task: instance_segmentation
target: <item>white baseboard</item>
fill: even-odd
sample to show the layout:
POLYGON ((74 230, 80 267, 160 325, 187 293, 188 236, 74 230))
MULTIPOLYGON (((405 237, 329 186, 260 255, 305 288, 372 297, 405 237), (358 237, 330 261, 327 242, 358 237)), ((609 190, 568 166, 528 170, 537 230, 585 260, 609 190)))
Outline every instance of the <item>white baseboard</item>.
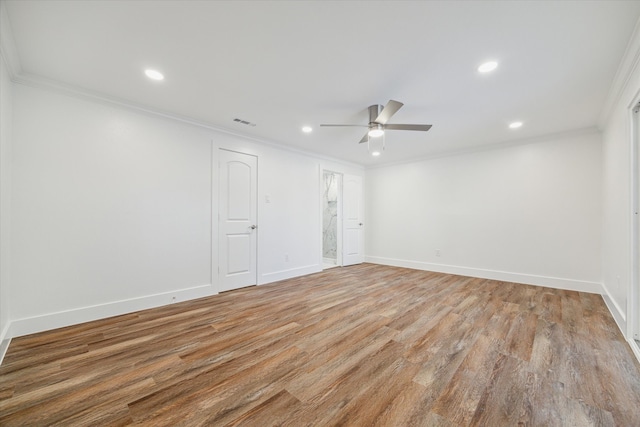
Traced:
POLYGON ((268 273, 262 274, 261 279, 258 284, 261 285, 287 279, 320 272, 322 271, 322 265, 316 264, 300 267, 268 273))
POLYGON ((9 327, 9 337, 16 337, 91 321, 129 313, 141 310, 158 307, 177 302, 204 297, 216 294, 211 284, 194 287, 135 298, 79 308, 27 318, 13 320, 9 327))
POLYGON ((6 325, 5 326, 1 332, 0 330, 0 342, 2 342, 7 339, 10 339, 10 335, 9 335, 11 323, 11 321, 7 321, 6 325))
MULTIPOLYGON (((217 290, 210 284, 141 297, 73 309, 26 318, 12 320, 1 336, 0 349, 5 351, 11 338, 45 331, 91 321, 162 306, 177 302, 194 299, 217 294, 217 290)), ((322 271, 322 266, 317 264, 264 274, 259 284, 264 284, 322 271)))
POLYGON ((9 330, 10 328, 11 322, 8 322, 4 329, 1 331, 0 336, 0 364, 1 366, 3 360, 11 341, 11 339, 8 334, 9 334, 9 330))
POLYGON ((639 347, 637 342, 632 338, 627 340, 634 354, 639 362, 640 362, 640 347, 639 347))
POLYGON ((8 349, 11 341, 11 339, 5 339, 0 342, 0 365, 1 365, 8 349))
POLYGON ((602 284, 603 290, 602 295, 606 305, 613 317, 622 334, 626 337, 626 329, 627 325, 626 318, 626 313, 617 303, 610 295, 611 295, 605 283, 602 284))
POLYGON ((366 256, 365 261, 371 263, 401 267, 465 276, 482 278, 524 284, 542 286, 552 288, 592 293, 603 294, 603 289, 601 283, 561 278, 517 273, 492 270, 431 263, 372 256, 366 256))
POLYGON ((633 337, 627 337, 626 329, 627 331, 626 313, 620 307, 613 298, 612 299, 605 283, 603 283, 603 287, 604 291, 602 295, 608 309, 615 321, 621 333, 625 338, 636 358, 640 363, 640 348, 633 337))

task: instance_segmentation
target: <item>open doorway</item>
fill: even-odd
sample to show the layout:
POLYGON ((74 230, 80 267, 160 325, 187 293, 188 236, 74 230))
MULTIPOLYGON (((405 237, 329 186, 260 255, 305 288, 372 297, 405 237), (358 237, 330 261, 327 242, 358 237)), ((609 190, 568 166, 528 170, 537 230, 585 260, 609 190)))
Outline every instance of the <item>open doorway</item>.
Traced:
POLYGON ((342 221, 341 215, 342 203, 341 196, 342 174, 330 171, 324 170, 323 175, 322 218, 323 216, 322 243, 323 269, 326 269, 342 265, 341 225, 342 221))

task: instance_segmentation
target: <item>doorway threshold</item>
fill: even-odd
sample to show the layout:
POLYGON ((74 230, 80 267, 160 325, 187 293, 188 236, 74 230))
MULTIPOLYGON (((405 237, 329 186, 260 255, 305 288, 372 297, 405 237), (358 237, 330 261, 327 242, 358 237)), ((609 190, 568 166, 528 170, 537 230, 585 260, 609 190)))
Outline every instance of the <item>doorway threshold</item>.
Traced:
POLYGON ((338 265, 334 263, 330 263, 324 262, 323 265, 323 270, 325 270, 333 268, 338 267, 338 265))

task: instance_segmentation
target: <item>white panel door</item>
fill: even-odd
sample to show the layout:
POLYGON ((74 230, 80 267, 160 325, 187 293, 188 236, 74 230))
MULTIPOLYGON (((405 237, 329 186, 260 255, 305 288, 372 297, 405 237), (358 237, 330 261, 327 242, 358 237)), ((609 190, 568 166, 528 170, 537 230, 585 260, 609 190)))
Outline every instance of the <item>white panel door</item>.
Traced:
POLYGON ((358 176, 344 175, 343 182, 343 248, 342 266, 357 264, 364 262, 363 198, 362 177, 358 176))
POLYGON ((225 291, 253 285, 257 283, 257 162, 257 158, 254 156, 220 149, 219 162, 219 275, 220 291, 225 291))

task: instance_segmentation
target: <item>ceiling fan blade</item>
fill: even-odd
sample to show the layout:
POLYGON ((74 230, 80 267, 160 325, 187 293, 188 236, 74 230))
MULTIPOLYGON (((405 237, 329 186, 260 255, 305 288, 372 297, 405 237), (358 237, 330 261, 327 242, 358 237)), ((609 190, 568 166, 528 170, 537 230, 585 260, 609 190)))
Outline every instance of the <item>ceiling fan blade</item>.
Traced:
POLYGON ((363 143, 368 142, 368 131, 359 142, 359 144, 363 143))
POLYGON ((369 127, 366 125, 346 124, 345 124, 320 124, 321 127, 369 127))
POLYGON ((374 122, 380 124, 385 124, 404 104, 400 102, 394 100, 390 100, 376 118, 374 122))
POLYGON ((384 125, 384 129, 395 130, 403 130, 424 131, 428 131, 432 126, 432 125, 410 124, 387 124, 389 125, 384 125))

